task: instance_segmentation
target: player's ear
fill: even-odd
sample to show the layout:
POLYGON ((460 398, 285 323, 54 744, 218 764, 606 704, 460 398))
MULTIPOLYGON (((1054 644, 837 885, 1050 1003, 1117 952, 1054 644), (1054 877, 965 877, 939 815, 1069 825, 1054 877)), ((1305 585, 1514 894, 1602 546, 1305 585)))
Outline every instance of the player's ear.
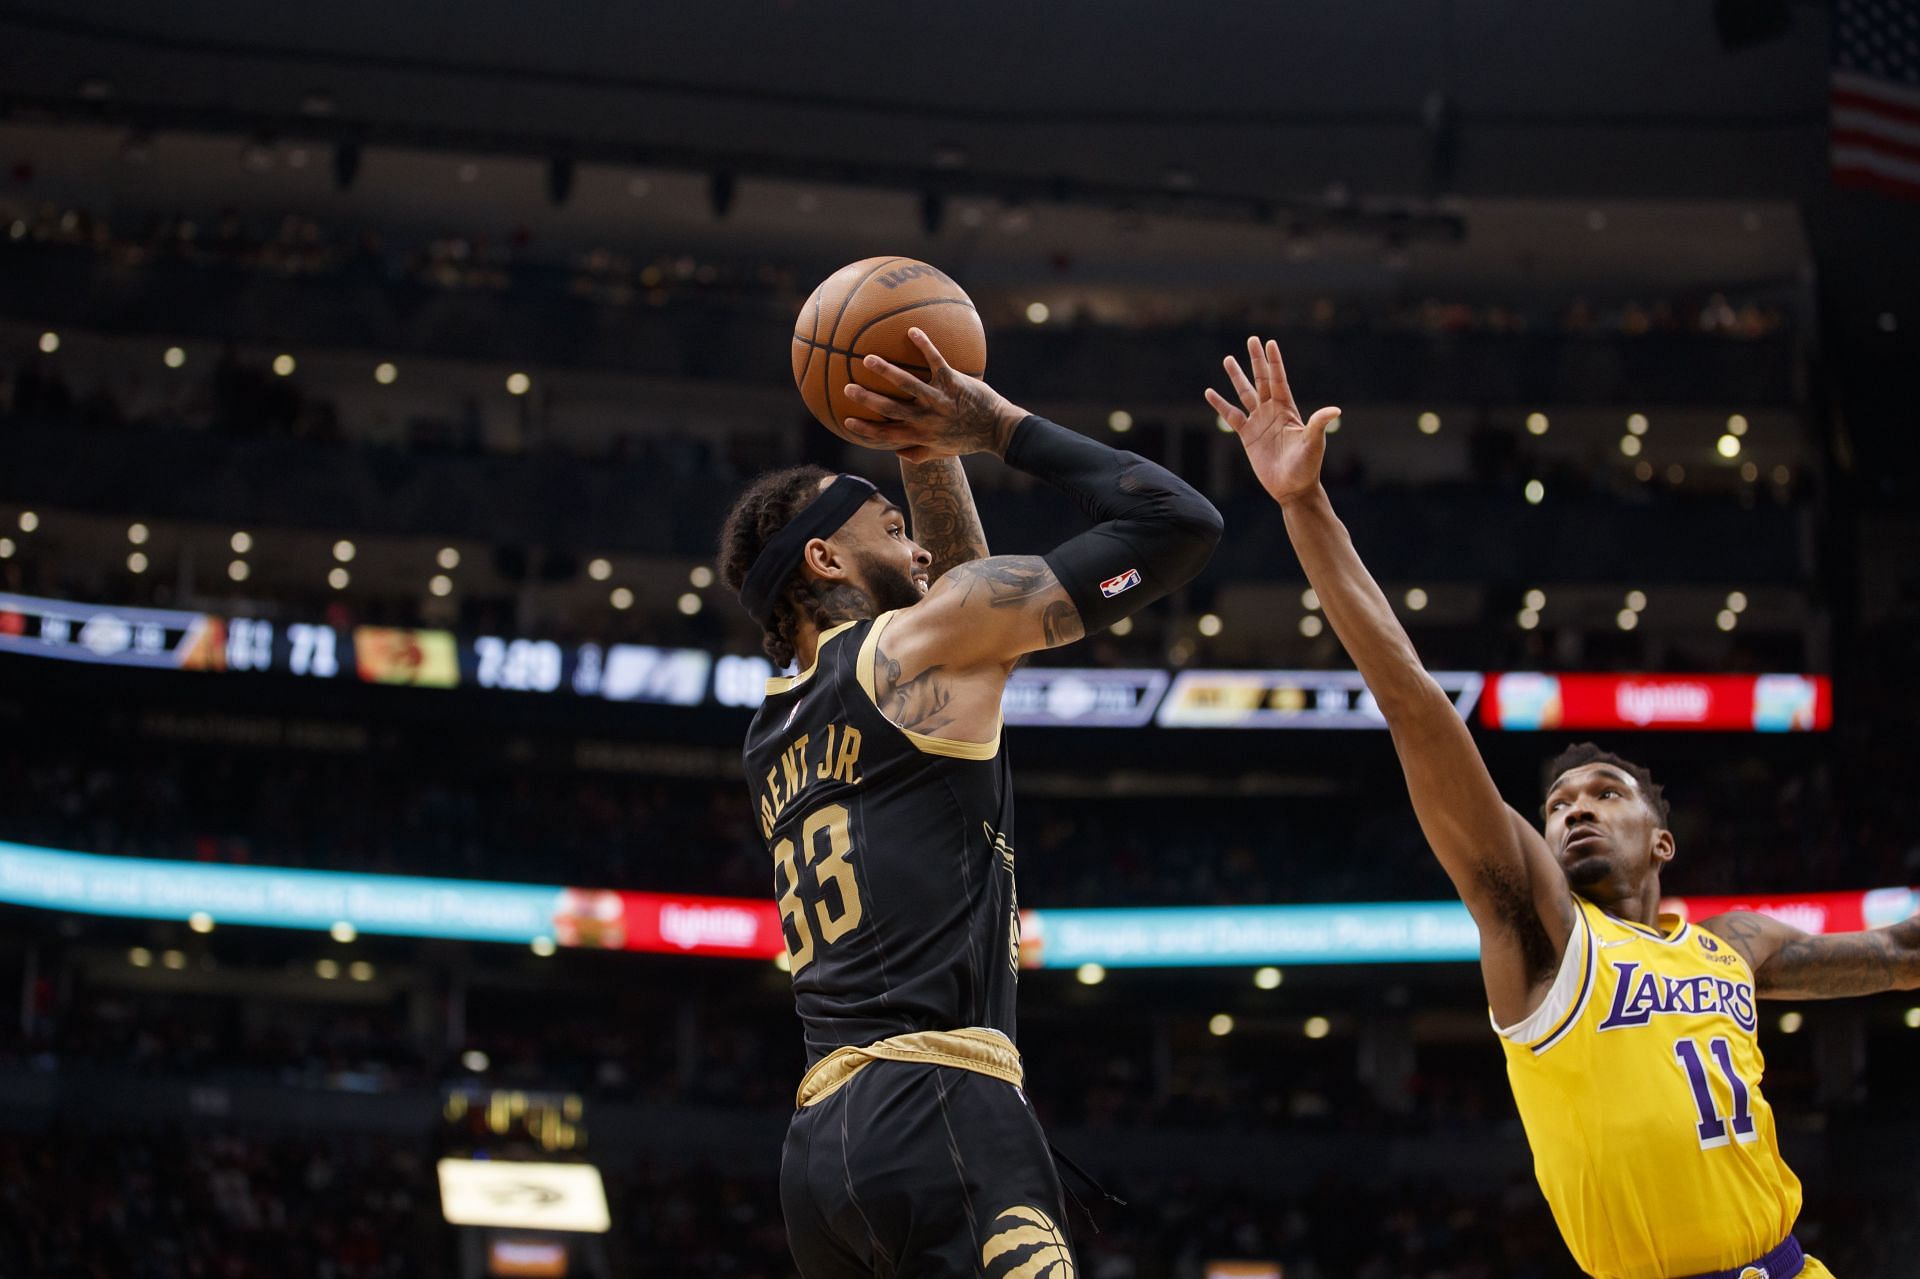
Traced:
POLYGON ((802 563, 810 576, 833 581, 844 580, 848 575, 850 566, 847 561, 828 540, 816 537, 810 540, 803 549, 802 563))
POLYGON ((1671 830, 1660 828, 1655 831, 1652 849, 1655 860, 1661 865, 1670 864, 1676 853, 1676 846, 1671 830))

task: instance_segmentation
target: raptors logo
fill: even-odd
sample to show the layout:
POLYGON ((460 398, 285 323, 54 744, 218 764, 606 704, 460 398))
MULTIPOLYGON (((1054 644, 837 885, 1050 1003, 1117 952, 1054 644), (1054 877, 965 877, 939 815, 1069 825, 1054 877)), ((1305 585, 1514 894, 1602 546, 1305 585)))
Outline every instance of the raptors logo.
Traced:
POLYGON ((1017 1206, 1002 1211, 991 1226, 992 1234, 982 1248, 983 1272, 992 1279, 1075 1279, 1075 1270, 1065 1237, 1047 1214, 1031 1206, 1017 1206))

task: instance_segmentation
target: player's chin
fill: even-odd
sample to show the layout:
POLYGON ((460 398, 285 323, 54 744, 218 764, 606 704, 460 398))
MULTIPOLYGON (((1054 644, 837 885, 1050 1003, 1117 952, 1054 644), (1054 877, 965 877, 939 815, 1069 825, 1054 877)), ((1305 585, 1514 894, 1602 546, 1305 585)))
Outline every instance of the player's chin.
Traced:
POLYGON ((1603 852, 1577 854, 1561 864, 1570 885, 1576 888, 1590 886, 1603 882, 1610 876, 1612 869, 1610 862, 1603 852))

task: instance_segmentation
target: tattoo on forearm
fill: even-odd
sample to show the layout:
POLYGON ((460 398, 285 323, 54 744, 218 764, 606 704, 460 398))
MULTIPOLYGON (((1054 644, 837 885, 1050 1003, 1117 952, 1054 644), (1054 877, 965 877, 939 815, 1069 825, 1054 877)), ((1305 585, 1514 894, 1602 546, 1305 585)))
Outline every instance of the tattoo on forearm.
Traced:
POLYGON ((931 576, 935 582, 958 565, 988 556, 988 545, 959 458, 944 458, 925 463, 901 462, 914 539, 932 555, 931 576))
POLYGON ((1069 601, 1056 601, 1046 606, 1041 619, 1045 643, 1048 648, 1057 647, 1076 640, 1084 635, 1084 627, 1081 623, 1075 606, 1069 601))
MULTIPOLYGON (((1757 994, 1773 998, 1835 998, 1866 995, 1920 985, 1920 919, 1912 919, 1894 927, 1825 936, 1793 936, 1781 940, 1776 951, 1756 968, 1757 994)), ((1756 918, 1733 915, 1718 920, 1717 927, 1749 959, 1765 944, 1770 922, 1756 918)))

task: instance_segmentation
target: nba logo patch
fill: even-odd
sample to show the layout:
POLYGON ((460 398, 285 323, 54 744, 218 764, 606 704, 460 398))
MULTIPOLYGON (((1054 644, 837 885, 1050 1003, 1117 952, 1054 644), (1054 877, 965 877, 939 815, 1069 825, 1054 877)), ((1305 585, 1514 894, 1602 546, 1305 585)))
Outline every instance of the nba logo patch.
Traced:
POLYGON ((1130 569, 1099 584, 1103 597, 1112 598, 1141 584, 1141 576, 1136 569, 1130 569))

